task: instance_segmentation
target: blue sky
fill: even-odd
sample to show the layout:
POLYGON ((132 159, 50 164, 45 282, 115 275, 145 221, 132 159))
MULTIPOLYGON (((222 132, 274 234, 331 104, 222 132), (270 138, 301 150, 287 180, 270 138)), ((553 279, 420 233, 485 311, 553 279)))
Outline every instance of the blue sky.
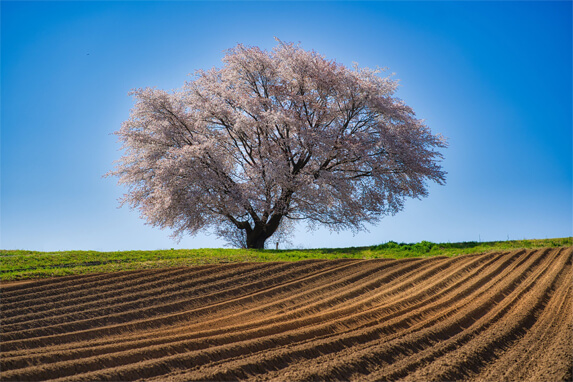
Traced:
POLYGON ((294 42, 344 64, 388 68, 402 84, 397 94, 436 132, 450 139, 443 166, 448 173, 446 186, 431 185, 429 198, 408 201, 402 212, 357 235, 347 232, 338 234, 323 230, 308 232, 302 225, 293 239, 293 247, 337 247, 371 245, 393 240, 400 242, 432 241, 443 242, 563 237, 572 235, 572 2, 453 2, 326 2, 114 2, 47 2, 1 1, 1 248, 51 251, 77 249, 111 250, 218 247, 225 245, 212 235, 202 234, 174 242, 167 232, 145 225, 137 212, 125 207, 119 209, 117 200, 125 191, 111 178, 101 178, 121 155, 114 133, 128 117, 133 101, 126 93, 138 87, 180 88, 194 70, 221 66, 223 51, 239 43, 270 49, 275 45, 274 37, 294 42))

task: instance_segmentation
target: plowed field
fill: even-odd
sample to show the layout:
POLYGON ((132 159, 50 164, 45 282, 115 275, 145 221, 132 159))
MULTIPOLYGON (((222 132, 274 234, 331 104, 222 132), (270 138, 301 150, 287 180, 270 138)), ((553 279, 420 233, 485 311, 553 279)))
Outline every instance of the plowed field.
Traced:
POLYGON ((2 286, 1 380, 119 381, 136 379, 184 381, 195 380, 387 380, 568 381, 572 379, 573 349, 573 248, 560 248, 421 259, 387 260, 319 260, 284 263, 241 263, 64 277, 2 286))

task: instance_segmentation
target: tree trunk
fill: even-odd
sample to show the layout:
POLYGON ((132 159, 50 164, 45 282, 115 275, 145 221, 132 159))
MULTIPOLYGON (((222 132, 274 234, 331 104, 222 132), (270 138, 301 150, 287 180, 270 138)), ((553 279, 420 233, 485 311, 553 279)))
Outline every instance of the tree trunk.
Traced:
POLYGON ((264 249, 265 242, 278 228, 283 215, 275 215, 265 224, 255 225, 254 229, 250 230, 247 230, 246 239, 246 244, 247 248, 252 249, 264 249))
POLYGON ((264 249, 265 242, 267 238, 263 235, 261 235, 257 237, 247 237, 247 248, 252 249, 264 249))

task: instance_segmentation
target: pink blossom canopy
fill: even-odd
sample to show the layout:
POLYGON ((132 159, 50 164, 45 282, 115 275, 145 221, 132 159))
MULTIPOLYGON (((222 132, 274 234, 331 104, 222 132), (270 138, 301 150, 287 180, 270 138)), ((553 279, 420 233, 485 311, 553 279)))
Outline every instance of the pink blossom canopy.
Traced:
POLYGON ((404 102, 394 96, 398 82, 379 75, 381 71, 355 67, 350 68, 295 45, 280 42, 272 51, 238 45, 225 53, 223 68, 199 71, 179 90, 171 92, 148 88, 131 91, 137 101, 129 118, 117 133, 126 152, 111 175, 118 175, 120 183, 129 186, 123 202, 139 209, 143 217, 154 226, 173 229, 176 236, 208 229, 236 244, 252 248, 262 248, 266 240, 289 221, 305 218, 310 224, 321 224, 335 230, 346 229, 360 230, 384 216, 401 211, 405 199, 427 196, 427 180, 443 184, 446 176, 439 163, 442 157, 436 149, 446 147, 445 139, 431 131, 404 102))

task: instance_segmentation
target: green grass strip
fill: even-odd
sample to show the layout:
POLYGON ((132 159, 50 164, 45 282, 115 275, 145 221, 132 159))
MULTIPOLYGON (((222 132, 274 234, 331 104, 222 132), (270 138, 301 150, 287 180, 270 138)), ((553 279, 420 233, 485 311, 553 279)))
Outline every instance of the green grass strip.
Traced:
POLYGON ((526 248, 573 246, 573 237, 551 239, 484 242, 437 243, 425 241, 418 243, 402 243, 390 242, 380 245, 364 247, 282 250, 211 249, 194 249, 104 252, 90 251, 76 251, 44 252, 21 250, 0 250, 0 281, 11 281, 81 274, 157 268, 176 267, 218 263, 243 262, 296 261, 310 259, 334 259, 347 258, 362 259, 449 256, 526 248))

